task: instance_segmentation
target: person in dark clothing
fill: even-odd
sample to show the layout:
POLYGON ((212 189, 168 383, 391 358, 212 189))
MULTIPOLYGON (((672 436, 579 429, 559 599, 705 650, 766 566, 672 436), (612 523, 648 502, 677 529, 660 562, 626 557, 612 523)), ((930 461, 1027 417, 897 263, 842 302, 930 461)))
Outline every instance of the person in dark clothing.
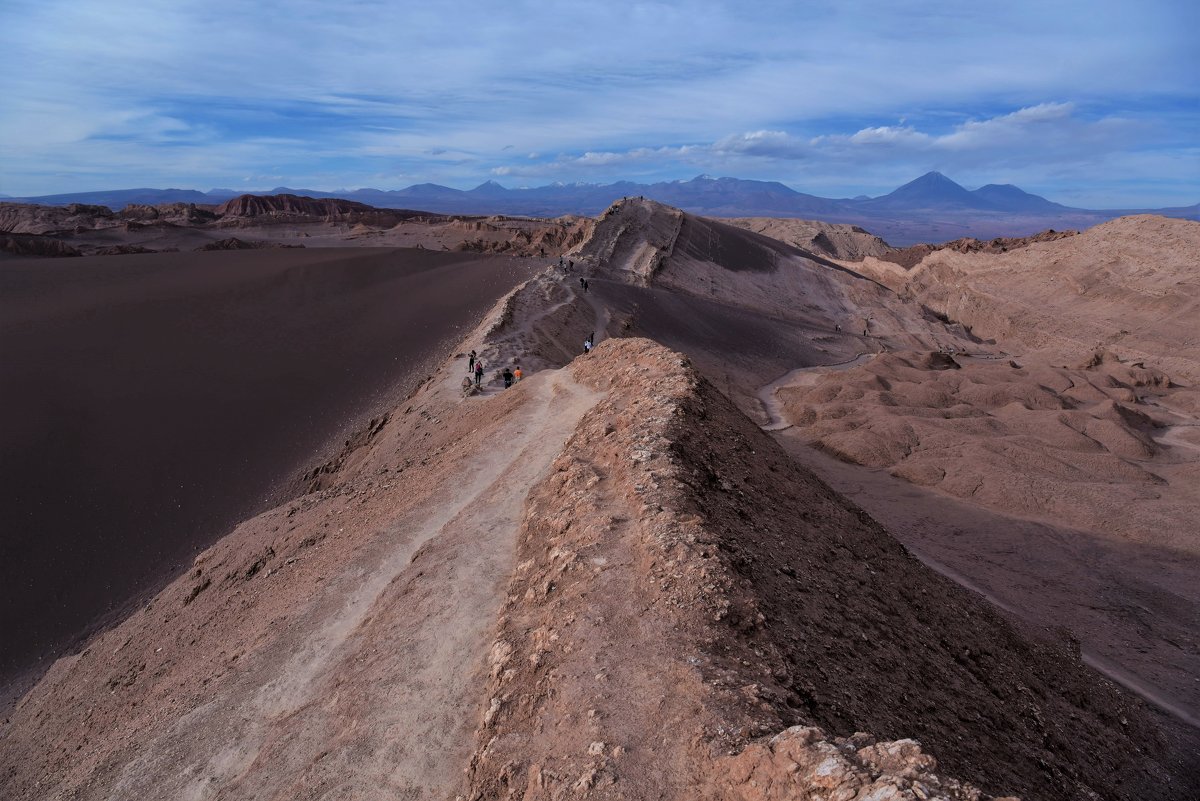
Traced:
POLYGON ((480 386, 484 370, 483 363, 481 360, 476 360, 474 371, 475 379, 475 384, 478 388, 480 386))
POLYGON ((469 373, 474 372, 474 368, 477 356, 476 350, 472 350, 469 355, 468 370, 469 373))
POLYGON ((502 375, 504 383, 505 388, 510 388, 513 383, 514 375, 512 371, 507 366, 503 371, 502 375))
POLYGON ((582 285, 584 292, 588 292, 589 285, 588 281, 585 279, 581 279, 582 281, 582 285))

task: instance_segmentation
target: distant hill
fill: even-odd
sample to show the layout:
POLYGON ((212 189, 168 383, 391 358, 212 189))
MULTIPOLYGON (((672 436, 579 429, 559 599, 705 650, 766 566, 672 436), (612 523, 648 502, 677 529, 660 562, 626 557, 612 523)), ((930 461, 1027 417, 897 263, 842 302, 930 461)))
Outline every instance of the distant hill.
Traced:
MULTIPOLYGON (((1129 213, 1149 213, 1189 219, 1200 219, 1200 204, 1163 209, 1126 209, 1092 210, 1068 207, 1010 185, 989 184, 971 191, 939 172, 930 172, 882 196, 833 199, 800 192, 778 182, 701 175, 692 179, 646 184, 624 181, 609 184, 555 183, 537 187, 509 188, 491 179, 467 191, 427 182, 396 190, 368 188, 332 192, 279 186, 265 194, 340 199, 383 209, 416 209, 443 214, 533 216, 598 215, 617 198, 642 196, 705 216, 799 218, 860 225, 898 245, 949 240, 964 237, 1025 236, 1047 228, 1086 228, 1129 213)), ((10 199, 14 201, 56 206, 79 204, 104 205, 116 210, 130 204, 153 205, 175 202, 218 205, 241 195, 233 190, 215 189, 207 191, 143 188, 10 199)))
POLYGON ((974 190, 971 194, 986 201, 992 208, 1015 212, 1027 212, 1061 210, 1068 210, 1069 207, 1048 200, 1042 197, 1026 192, 1011 184, 989 184, 974 190))
POLYGON ((926 174, 900 187, 886 195, 861 202, 862 205, 878 209, 899 209, 958 208, 970 209, 991 208, 986 199, 979 197, 940 173, 935 171, 926 174))
POLYGON ((74 204, 97 205, 107 206, 115 211, 129 205, 155 205, 178 202, 202 204, 216 204, 236 196, 237 192, 215 195, 194 190, 173 189, 136 188, 132 189, 71 193, 32 197, 13 197, 6 200, 54 206, 62 206, 74 204))

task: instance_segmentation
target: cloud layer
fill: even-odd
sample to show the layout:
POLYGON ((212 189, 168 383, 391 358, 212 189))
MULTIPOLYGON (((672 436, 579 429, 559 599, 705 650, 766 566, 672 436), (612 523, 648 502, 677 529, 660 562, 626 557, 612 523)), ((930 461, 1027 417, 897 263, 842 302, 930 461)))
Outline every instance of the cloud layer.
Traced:
POLYGON ((929 169, 940 169, 963 183, 1012 182, 1067 202, 1107 205, 1193 203, 1200 198, 1200 119, 1195 82, 1200 60, 1189 38, 1200 16, 1189 2, 1008 3, 1003 10, 954 2, 757 2, 636 3, 617 7, 561 2, 511 3, 288 2, 224 5, 147 1, 125 14, 98 0, 8 0, 0 40, 8 67, 0 73, 0 192, 18 195, 137 185, 260 188, 283 184, 319 189, 365 186, 392 188, 427 179, 463 187, 496 175, 513 184, 539 180, 671 179, 705 172, 774 179, 819 194, 878 193, 929 169))

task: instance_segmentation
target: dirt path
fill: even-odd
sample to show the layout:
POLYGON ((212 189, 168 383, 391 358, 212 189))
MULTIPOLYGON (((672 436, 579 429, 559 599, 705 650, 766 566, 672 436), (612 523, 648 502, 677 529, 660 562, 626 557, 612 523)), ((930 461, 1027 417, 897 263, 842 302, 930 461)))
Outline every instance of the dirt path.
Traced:
MULTIPOLYGON (((483 692, 485 656, 515 558, 516 536, 528 491, 544 474, 581 417, 600 396, 574 383, 565 371, 545 371, 513 390, 527 395, 523 408, 496 427, 496 448, 481 452, 442 494, 442 501, 392 523, 377 547, 346 561, 348 566, 279 647, 256 658, 230 690, 186 716, 144 746, 125 767, 110 798, 163 797, 186 799, 274 797, 286 789, 273 785, 281 775, 300 778, 286 792, 298 798, 386 796, 409 799, 442 798, 461 780, 474 729, 487 705, 483 692)), ((452 361, 449 382, 459 373, 452 361)))
POLYGON ((859 353, 854 358, 833 364, 799 368, 791 371, 759 389, 758 396, 768 418, 768 423, 761 428, 767 431, 777 431, 789 428, 792 424, 784 420, 782 407, 775 392, 782 388, 794 386, 807 386, 816 382, 820 375, 828 372, 845 370, 867 362, 876 354, 873 353, 859 353))

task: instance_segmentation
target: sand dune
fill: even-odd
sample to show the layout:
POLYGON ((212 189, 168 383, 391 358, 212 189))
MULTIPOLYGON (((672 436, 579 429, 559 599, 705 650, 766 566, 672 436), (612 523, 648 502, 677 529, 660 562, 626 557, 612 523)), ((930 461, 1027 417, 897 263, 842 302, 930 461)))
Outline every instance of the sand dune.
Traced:
POLYGON ((5 556, 0 579, 4 676, 10 677, 161 580, 239 520, 295 490, 302 471, 371 415, 384 412, 383 399, 410 391, 465 328, 498 297, 528 275, 528 261, 419 251, 354 249, 250 251, 5 262, 0 278, 0 381, 6 388, 0 437, 5 455, 0 473, 5 556))

